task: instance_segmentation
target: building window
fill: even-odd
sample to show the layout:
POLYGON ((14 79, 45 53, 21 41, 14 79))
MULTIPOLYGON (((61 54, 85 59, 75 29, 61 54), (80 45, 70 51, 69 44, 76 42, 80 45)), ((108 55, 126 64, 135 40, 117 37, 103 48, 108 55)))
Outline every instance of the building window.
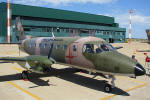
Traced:
POLYGON ((69 29, 66 29, 66 32, 69 33, 69 29))
POLYGON ((122 35, 125 35, 125 32, 123 32, 122 35))
POLYGON ((65 29, 63 28, 60 30, 63 32, 65 32, 65 29))
POLYGON ((31 31, 31 29, 29 28, 24 28, 24 31, 31 31))
POLYGON ((107 35, 109 35, 109 32, 107 32, 107 35))
POLYGON ((51 32, 51 28, 47 28, 47 32, 51 32))
POLYGON ((53 31, 56 32, 57 32, 57 28, 53 28, 53 31))
POLYGON ((108 35, 107 34, 104 30, 104 33, 103 31, 104 35, 108 35))
POLYGON ((57 32, 60 32, 60 28, 57 28, 57 32))
POLYGON ((118 32, 117 35, 120 35, 120 32, 118 32))
POLYGON ((73 29, 70 29, 70 33, 73 33, 73 29))

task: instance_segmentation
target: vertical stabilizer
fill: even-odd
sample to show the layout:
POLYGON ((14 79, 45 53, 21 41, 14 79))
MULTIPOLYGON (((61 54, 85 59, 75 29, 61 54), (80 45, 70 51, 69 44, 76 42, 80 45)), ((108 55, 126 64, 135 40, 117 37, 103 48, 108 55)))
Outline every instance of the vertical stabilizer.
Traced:
POLYGON ((148 42, 150 42, 150 29, 147 29, 146 31, 148 39, 148 42))
POLYGON ((16 22, 18 34, 18 40, 24 40, 25 38, 24 30, 21 22, 20 17, 16 17, 16 22))

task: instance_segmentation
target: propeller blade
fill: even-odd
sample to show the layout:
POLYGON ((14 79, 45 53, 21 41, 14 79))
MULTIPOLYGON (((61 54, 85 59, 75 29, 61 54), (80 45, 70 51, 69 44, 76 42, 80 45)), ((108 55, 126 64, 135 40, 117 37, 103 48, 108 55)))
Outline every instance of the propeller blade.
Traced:
POLYGON ((20 45, 18 45, 19 51, 19 57, 20 55, 20 45))
POLYGON ((50 57, 52 52, 53 46, 54 41, 53 43, 52 41, 51 47, 48 54, 48 60, 50 57))
POLYGON ((52 31, 53 42, 51 43, 51 47, 48 54, 48 60, 50 57, 52 52, 54 41, 55 37, 53 32, 52 31))

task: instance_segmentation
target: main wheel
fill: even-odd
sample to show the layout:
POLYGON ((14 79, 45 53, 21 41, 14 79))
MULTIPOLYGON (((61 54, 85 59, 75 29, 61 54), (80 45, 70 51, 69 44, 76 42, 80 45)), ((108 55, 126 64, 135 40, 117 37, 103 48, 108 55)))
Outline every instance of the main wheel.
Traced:
POLYGON ((113 90, 112 89, 111 85, 107 84, 106 84, 104 88, 104 91, 108 93, 109 93, 113 90))
POLYGON ((29 79, 28 74, 28 72, 27 71, 23 71, 21 74, 22 79, 29 79))

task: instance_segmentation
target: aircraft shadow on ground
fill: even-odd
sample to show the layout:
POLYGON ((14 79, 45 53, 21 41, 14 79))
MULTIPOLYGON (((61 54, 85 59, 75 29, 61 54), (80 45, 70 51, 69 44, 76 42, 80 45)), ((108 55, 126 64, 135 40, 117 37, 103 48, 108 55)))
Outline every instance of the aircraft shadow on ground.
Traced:
MULTIPOLYGON (((99 91, 105 92, 104 89, 104 85, 108 83, 104 80, 98 80, 91 78, 83 76, 76 74, 74 74, 78 71, 77 70, 72 68, 68 68, 64 69, 53 69, 47 74, 41 74, 31 73, 30 76, 30 82, 32 82, 38 86, 33 86, 28 88, 34 88, 40 86, 52 86, 50 85, 56 86, 52 84, 49 84, 50 80, 45 81, 39 78, 53 76, 55 76, 64 80, 69 81, 76 84, 92 89, 99 91)), ((10 75, 0 76, 0 82, 6 81, 21 80, 21 75, 19 74, 12 74, 14 75, 10 75)), ((112 94, 114 94, 126 96, 131 96, 128 93, 119 88, 115 87, 111 93, 112 94)))

